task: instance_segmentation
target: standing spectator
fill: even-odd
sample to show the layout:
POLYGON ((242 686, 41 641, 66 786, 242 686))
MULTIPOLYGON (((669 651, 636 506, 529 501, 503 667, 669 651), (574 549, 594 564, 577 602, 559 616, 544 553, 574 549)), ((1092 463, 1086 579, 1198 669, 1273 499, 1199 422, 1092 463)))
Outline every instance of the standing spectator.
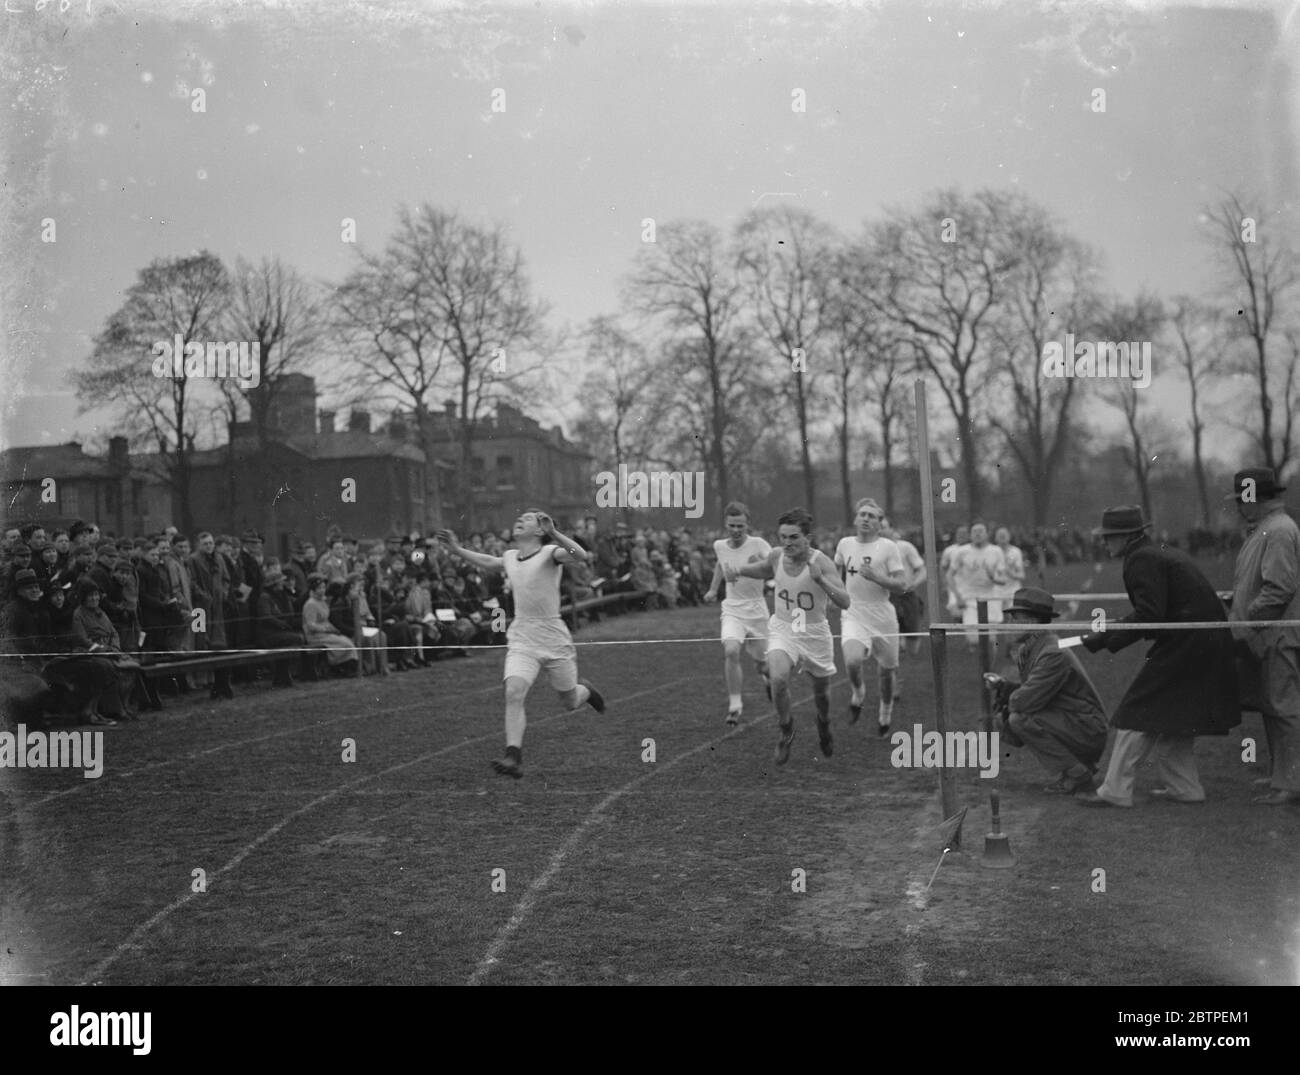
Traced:
POLYGON ((152 651, 165 651, 171 648, 171 641, 183 621, 180 611, 180 601, 172 592, 170 578, 164 563, 166 539, 156 540, 146 551, 145 558, 138 568, 140 624, 146 634, 145 649, 152 651))
POLYGON ((70 563, 70 554, 71 544, 68 531, 63 529, 55 529, 52 535, 52 543, 58 553, 58 567, 60 571, 66 570, 70 563))
POLYGON ((265 557, 263 536, 257 530, 249 528, 242 534, 240 551, 238 555, 238 565, 242 581, 250 588, 246 601, 250 616, 248 635, 250 642, 255 642, 257 634, 257 621, 261 605, 260 598, 264 580, 265 557))
POLYGON ((1107 508, 1096 534, 1104 539, 1108 557, 1123 559, 1123 580, 1134 610, 1120 623, 1223 622, 1226 629, 1093 632, 1082 643, 1092 653, 1104 648, 1114 653, 1145 638, 1155 640, 1138 674, 1120 702, 1112 720, 1116 732, 1106 778, 1100 787, 1079 801, 1091 806, 1131 807, 1136 766, 1153 750, 1164 786, 1154 792, 1168 801, 1196 804, 1205 800, 1194 757, 1195 735, 1224 735, 1240 723, 1233 642, 1222 601, 1192 559, 1182 552, 1153 545, 1140 507, 1107 508))
POLYGON ((955 622, 960 622, 962 618, 962 604, 952 581, 952 573, 954 562, 958 554, 968 546, 970 534, 969 528, 964 525, 957 527, 956 532, 941 552, 939 564, 940 579, 946 591, 946 608, 955 622))
POLYGON ((20 541, 11 548, 11 562, 4 575, 3 592, 0 596, 0 601, 10 601, 17 597, 17 588, 15 580, 19 572, 24 572, 32 569, 32 553, 30 548, 27 544, 20 541))
POLYGON ((1002 623, 1002 606, 998 596, 1006 585, 1006 566, 1002 552, 997 546, 990 544, 986 524, 976 521, 969 529, 970 541, 956 552, 952 558, 949 576, 951 586, 963 611, 962 621, 968 628, 965 634, 970 648, 974 649, 978 644, 978 601, 986 601, 988 623, 1002 623))
POLYGON ((1026 575, 1025 561, 1021 549, 1012 544, 1010 530, 1005 526, 998 526, 994 534, 994 543, 1001 551, 1005 560, 1006 582, 997 594, 1001 606, 1013 599, 1017 591, 1024 586, 1026 575))
MULTIPOLYGON (((197 535, 198 550, 189 559, 192 597, 195 610, 203 610, 206 630, 194 633, 195 650, 223 650, 229 648, 224 611, 229 584, 224 558, 217 553, 215 539, 211 533, 205 531, 197 535)), ((221 668, 211 675, 203 674, 199 682, 210 681, 210 698, 233 698, 228 671, 221 668)))
MULTIPOLYGON (((191 580, 188 564, 188 541, 182 538, 168 539, 164 536, 157 545, 162 557, 161 564, 167 575, 172 596, 177 599, 177 610, 181 617, 181 622, 169 635, 169 649, 175 652, 192 652, 194 648, 191 614, 193 603, 191 580)), ((188 677, 181 676, 177 678, 178 687, 183 691, 188 690, 188 677)))
POLYGON ((285 575, 292 580, 300 610, 303 603, 307 600, 310 588, 309 577, 316 572, 316 553, 314 545, 309 541, 302 541, 297 545, 295 553, 285 568, 285 575))
POLYGON ((224 612, 229 583, 224 560, 217 554, 215 537, 205 530, 197 535, 197 550, 191 557, 189 563, 193 601, 193 607, 204 611, 207 631, 196 634, 196 648, 215 649, 228 649, 224 612))
POLYGON ((57 579, 60 573, 58 549, 52 544, 47 542, 39 551, 34 558, 32 566, 40 579, 43 586, 57 579))
MULTIPOLYGON (((1286 489, 1278 485, 1272 468, 1253 468, 1235 473, 1233 496, 1239 513, 1247 525, 1247 535, 1236 560, 1230 621, 1300 620, 1300 530, 1285 509, 1279 495, 1286 489)), ((1238 644, 1242 710, 1261 712, 1270 756, 1269 791, 1253 801, 1268 806, 1300 803, 1300 627, 1233 628, 1238 644)))
POLYGON ((341 537, 333 542, 325 553, 321 555, 316 565, 316 572, 325 576, 328 583, 339 582, 345 582, 350 571, 344 542, 341 537))
MULTIPOLYGON (((252 619, 247 606, 247 597, 251 588, 244 583, 242 572, 237 562, 233 537, 223 534, 214 539, 214 550, 216 558, 220 561, 224 577, 224 595, 221 603, 222 617, 226 635, 226 647, 236 649, 250 648, 252 619)), ((241 679, 246 678, 246 670, 240 669, 237 673, 241 679)))

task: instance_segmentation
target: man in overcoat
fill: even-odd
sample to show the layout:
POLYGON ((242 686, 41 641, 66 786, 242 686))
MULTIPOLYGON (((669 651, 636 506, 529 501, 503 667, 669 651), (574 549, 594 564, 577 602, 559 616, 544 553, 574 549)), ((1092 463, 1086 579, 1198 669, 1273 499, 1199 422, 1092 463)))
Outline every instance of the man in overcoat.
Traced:
POLYGON ((1109 558, 1123 558, 1123 581, 1134 610, 1119 623, 1224 622, 1224 629, 1101 631, 1084 636, 1083 645, 1091 652, 1117 652, 1144 639, 1154 640, 1143 665, 1111 718, 1116 731, 1106 778, 1095 792, 1080 796, 1078 801, 1091 806, 1132 807, 1135 767, 1153 750, 1162 784, 1152 793, 1170 802, 1201 803, 1205 798, 1195 763, 1194 738, 1199 735, 1225 735, 1240 722, 1233 641, 1224 607, 1208 579, 1185 552, 1153 543, 1139 507, 1108 508, 1095 535, 1103 537, 1109 558))
MULTIPOLYGON (((1230 497, 1247 526, 1246 537, 1237 557, 1230 621, 1300 620, 1300 529, 1284 509, 1280 495, 1284 490, 1269 467, 1240 470, 1234 477, 1234 492, 1230 497)), ((1238 644, 1241 709, 1262 714, 1269 751, 1271 768, 1267 791, 1253 801, 1265 805, 1300 804, 1300 627, 1287 627, 1233 628, 1238 644)))

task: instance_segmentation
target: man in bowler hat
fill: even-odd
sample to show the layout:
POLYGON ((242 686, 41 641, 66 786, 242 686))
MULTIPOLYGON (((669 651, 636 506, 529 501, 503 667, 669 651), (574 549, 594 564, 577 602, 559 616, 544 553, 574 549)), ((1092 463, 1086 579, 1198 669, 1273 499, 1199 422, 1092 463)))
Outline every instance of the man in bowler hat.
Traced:
MULTIPOLYGON (((1012 637, 1010 656, 1016 665, 1020 683, 1010 683, 991 673, 985 677, 992 687, 1012 688, 1007 705, 1009 714, 1004 725, 1010 743, 1028 747, 1048 771, 1058 779, 1044 790, 1063 795, 1091 789, 1093 777, 1107 742, 1107 718, 1099 694, 1074 654, 1059 647, 1059 636, 1049 631, 1026 632, 1012 637)), ((1054 608, 1054 597, 1040 588, 1018 588, 1003 615, 1008 622, 1019 624, 1047 624, 1060 615, 1054 608)))
MULTIPOLYGON (((1285 510, 1280 495, 1284 491, 1271 468, 1253 468, 1236 472, 1233 493, 1227 499, 1233 501, 1248 530, 1235 565, 1233 598, 1230 621, 1300 620, 1300 529, 1285 510)), ((1238 641, 1238 663, 1241 709, 1262 714, 1270 757, 1270 776, 1262 781, 1267 790, 1253 801, 1265 805, 1300 804, 1300 627, 1236 627, 1232 630, 1238 641)))
POLYGON ((1191 558, 1180 550, 1153 544, 1140 507, 1107 508, 1095 535, 1103 537, 1109 558, 1123 558, 1123 580, 1134 610, 1119 623, 1224 622, 1225 629, 1100 631, 1084 636, 1083 645, 1091 652, 1116 652, 1143 639, 1154 640, 1143 665, 1118 706, 1111 723, 1117 729, 1106 777, 1095 792, 1078 798, 1089 806, 1131 807, 1136 766, 1154 749, 1161 785, 1152 794, 1169 802, 1199 803, 1205 800, 1194 757, 1194 736, 1223 735, 1239 724, 1233 639, 1226 625, 1226 613, 1213 587, 1191 558))

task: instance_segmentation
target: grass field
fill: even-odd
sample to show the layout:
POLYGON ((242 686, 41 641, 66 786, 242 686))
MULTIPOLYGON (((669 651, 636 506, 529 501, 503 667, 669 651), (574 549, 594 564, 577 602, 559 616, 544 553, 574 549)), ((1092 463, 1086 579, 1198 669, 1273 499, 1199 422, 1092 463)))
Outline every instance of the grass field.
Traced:
MULTIPOLYGON (((780 771, 771 764, 776 725, 758 679, 749 675, 743 725, 727 730, 715 608, 617 617, 579 632, 581 672, 605 690, 610 712, 561 715, 543 685, 532 692, 523 781, 495 777, 487 763, 501 751, 501 649, 383 679, 307 684, 288 690, 246 686, 234 702, 193 701, 106 732, 105 774, 97 781, 59 770, 0 770, 0 876, 4 890, 0 982, 142 984, 754 983, 759 984, 1297 984, 1300 974, 1300 811, 1251 806, 1253 767, 1241 763, 1241 736, 1264 740, 1258 718, 1248 718, 1239 735, 1197 742, 1209 804, 1191 807, 1153 802, 1141 790, 1134 810, 1091 811, 1041 791, 1047 779, 1030 755, 1011 751, 996 782, 960 773, 959 800, 969 807, 962 854, 949 854, 927 890, 942 849, 937 773, 891 768, 889 743, 874 736, 875 682, 863 722, 846 726, 847 681, 838 676, 833 695, 834 757, 819 755, 806 680, 798 687, 794 755, 780 771), (1017 865, 1005 871, 980 868, 994 784, 1017 865), (356 762, 341 761, 345 737, 356 741, 356 762), (806 892, 792 892, 793 870, 806 871, 806 892), (645 739, 654 739, 655 761, 643 761, 645 739)), ((934 725, 926 651, 904 661, 905 692, 894 726, 934 725)), ((949 691, 957 727, 978 726, 976 660, 952 639, 949 691)), ((1112 706, 1142 661, 1143 644, 1116 656, 1083 657, 1112 706)), ((1101 576, 1082 566, 1049 577, 1056 591, 1121 588, 1110 566, 1101 576)))

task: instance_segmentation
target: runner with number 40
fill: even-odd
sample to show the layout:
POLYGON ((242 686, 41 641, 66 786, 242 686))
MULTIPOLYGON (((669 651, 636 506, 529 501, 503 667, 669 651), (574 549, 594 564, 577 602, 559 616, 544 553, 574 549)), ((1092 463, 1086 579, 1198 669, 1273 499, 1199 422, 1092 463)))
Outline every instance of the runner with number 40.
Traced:
POLYGON ((781 735, 774 756, 778 766, 788 761, 794 734, 790 697, 791 675, 803 668, 812 678, 819 742, 823 754, 830 756, 834 750, 829 721, 829 685, 835 671, 833 639, 825 613, 828 598, 843 610, 849 607, 850 596, 840 583, 833 561, 810 544, 812 517, 800 507, 783 514, 778 521, 778 536, 782 547, 761 562, 740 567, 724 565, 724 576, 730 584, 740 578, 773 579, 775 586, 774 611, 769 621, 768 668, 781 735))

